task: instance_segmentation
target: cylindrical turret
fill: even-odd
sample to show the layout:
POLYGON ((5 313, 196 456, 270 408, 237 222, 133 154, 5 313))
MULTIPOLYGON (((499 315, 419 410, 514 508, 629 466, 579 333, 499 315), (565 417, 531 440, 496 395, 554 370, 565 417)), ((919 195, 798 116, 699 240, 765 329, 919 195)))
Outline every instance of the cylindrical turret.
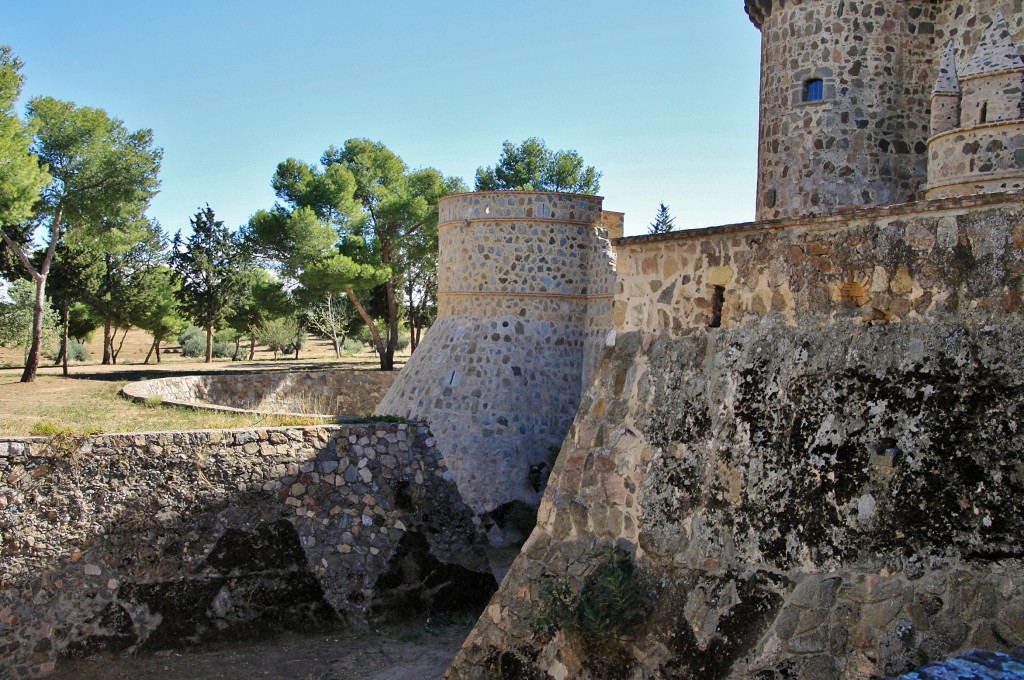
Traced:
POLYGON ((745 0, 746 11, 762 33, 761 108, 757 210, 758 220, 828 213, 847 207, 864 207, 906 202, 918 198, 918 188, 926 179, 930 102, 938 56, 934 48, 934 26, 942 4, 927 0, 869 0, 854 3, 847 0, 745 0))
POLYGON ((534 506, 539 502, 541 486, 572 421, 610 326, 615 271, 605 225, 614 227, 616 215, 603 214, 601 197, 541 192, 496 192, 465 193, 441 199, 439 208, 438 318, 376 411, 381 414, 427 419, 466 502, 480 513, 517 501, 534 506))

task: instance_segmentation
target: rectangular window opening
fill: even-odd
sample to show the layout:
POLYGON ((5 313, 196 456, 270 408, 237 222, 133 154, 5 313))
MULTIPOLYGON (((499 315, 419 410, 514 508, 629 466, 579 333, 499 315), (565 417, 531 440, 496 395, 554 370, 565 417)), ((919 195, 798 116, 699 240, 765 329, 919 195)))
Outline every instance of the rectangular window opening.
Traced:
POLYGON ((723 286, 713 286, 712 299, 712 316, 708 326, 711 328, 721 328, 722 314, 724 305, 725 289, 723 286))
POLYGON ((824 98, 824 84, 822 79, 812 79, 805 82, 803 93, 803 102, 809 102, 822 101, 824 98))

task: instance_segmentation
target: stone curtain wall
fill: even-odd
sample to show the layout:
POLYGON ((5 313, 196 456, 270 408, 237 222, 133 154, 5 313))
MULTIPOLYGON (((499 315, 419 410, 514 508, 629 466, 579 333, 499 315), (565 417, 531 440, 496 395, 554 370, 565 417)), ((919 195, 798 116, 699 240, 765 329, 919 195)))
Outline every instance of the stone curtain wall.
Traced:
POLYGON ((467 503, 480 513, 517 501, 536 506, 540 495, 530 479, 530 466, 551 464, 576 411, 584 385, 597 363, 597 347, 609 330, 614 269, 600 197, 536 192, 482 192, 446 197, 440 201, 438 317, 376 412, 424 419, 430 422, 440 449, 467 503))
POLYGON ((721 325, 724 329, 753 324, 774 315, 790 325, 825 324, 844 317, 877 324, 907 319, 952 317, 966 321, 1020 308, 1022 292, 1018 276, 1024 275, 1019 248, 1024 244, 1023 210, 1019 193, 925 202, 857 212, 815 220, 743 225, 690 232, 684 236, 644 237, 620 242, 619 286, 615 304, 616 329, 685 332, 713 323, 716 286, 721 288, 721 325))
POLYGON ((94 436, 83 440, 0 439, 0 678, 32 677, 50 671, 61 659, 108 650, 154 651, 204 641, 237 639, 279 630, 317 630, 337 619, 355 627, 396 612, 428 611, 432 606, 425 592, 452 579, 433 596, 437 611, 488 596, 494 587, 478 532, 424 426, 368 423, 350 426, 94 436))
POLYGON ((1019 303, 1024 271, 1024 203, 1005 195, 980 200, 972 209, 953 201, 921 205, 921 214, 880 210, 827 220, 626 239, 618 243, 623 284, 616 301, 623 320, 580 407, 541 504, 537 527, 449 671, 448 678, 601 678, 675 677, 839 680, 894 675, 974 647, 1005 651, 1024 642, 1024 449, 1017 420, 1024 403, 1024 324, 1019 303), (624 642, 599 648, 571 632, 544 638, 531 631, 544 604, 543 583, 566 582, 576 591, 587 587, 595 553, 603 545, 616 545, 632 554, 643 619, 624 642), (702 290, 713 279, 726 289, 721 328, 707 327, 712 297, 686 293, 691 284, 702 290), (842 288, 849 268, 867 288, 842 288))
POLYGON ((150 398, 160 398, 164 403, 205 408, 284 414, 365 415, 371 413, 383 397, 395 379, 395 373, 376 371, 328 370, 323 371, 220 374, 162 378, 131 383, 121 390, 128 398, 140 401, 150 398))

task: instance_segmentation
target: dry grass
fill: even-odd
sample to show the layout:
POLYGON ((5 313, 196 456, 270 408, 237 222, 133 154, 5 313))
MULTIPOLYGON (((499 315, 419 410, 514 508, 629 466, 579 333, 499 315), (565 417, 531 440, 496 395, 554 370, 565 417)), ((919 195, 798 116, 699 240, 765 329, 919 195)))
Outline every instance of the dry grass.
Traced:
POLYGON ((260 427, 325 423, 331 420, 315 417, 267 416, 150 404, 134 403, 120 397, 117 392, 128 382, 167 375, 187 375, 224 371, 304 370, 330 368, 371 370, 378 367, 377 358, 369 353, 345 357, 340 361, 335 360, 329 343, 312 339, 300 361, 288 359, 273 361, 269 352, 257 353, 257 361, 249 362, 216 361, 210 364, 180 358, 180 354, 168 353, 161 364, 142 365, 148 345, 144 333, 129 334, 122 361, 114 366, 72 364, 70 378, 62 378, 59 367, 42 366, 35 382, 26 384, 19 382, 21 371, 18 367, 0 369, 0 435, 8 436, 163 431, 260 427), (137 364, 126 363, 125 358, 137 358, 137 364))

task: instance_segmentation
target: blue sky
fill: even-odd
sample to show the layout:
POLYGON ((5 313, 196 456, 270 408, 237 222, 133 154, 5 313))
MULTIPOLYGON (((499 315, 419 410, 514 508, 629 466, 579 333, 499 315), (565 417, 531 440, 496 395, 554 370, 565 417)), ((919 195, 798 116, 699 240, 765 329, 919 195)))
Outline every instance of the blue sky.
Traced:
POLYGON ((759 35, 744 14, 741 0, 530 1, 526 2, 294 0, 290 3, 226 0, 151 2, 49 0, 8 4, 0 24, 0 43, 9 44, 25 63, 25 97, 48 95, 107 110, 133 128, 150 127, 165 153, 160 191, 149 212, 171 233, 185 227, 198 207, 208 202, 229 227, 237 227, 257 210, 274 204, 269 181, 277 163, 291 156, 314 163, 328 146, 359 136, 383 142, 413 167, 431 166, 472 183, 476 167, 495 164, 503 141, 540 136, 554 149, 575 149, 601 172, 605 209, 626 212, 626 234, 644 233, 661 200, 668 204, 678 227, 701 227, 753 219, 756 166, 759 35))

